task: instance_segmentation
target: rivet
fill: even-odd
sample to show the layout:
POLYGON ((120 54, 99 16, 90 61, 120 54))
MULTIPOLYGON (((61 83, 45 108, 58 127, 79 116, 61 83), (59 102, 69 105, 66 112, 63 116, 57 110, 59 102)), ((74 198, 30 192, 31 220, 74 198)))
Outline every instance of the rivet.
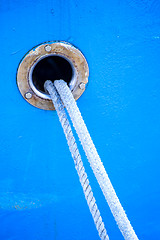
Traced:
POLYGON ((27 99, 31 99, 32 97, 32 93, 28 92, 25 93, 25 98, 27 99))
POLYGON ((85 89, 85 83, 81 82, 79 85, 79 87, 82 91, 83 90, 85 89))
POLYGON ((45 47, 45 51, 50 52, 52 48, 51 47, 50 45, 46 45, 45 47))

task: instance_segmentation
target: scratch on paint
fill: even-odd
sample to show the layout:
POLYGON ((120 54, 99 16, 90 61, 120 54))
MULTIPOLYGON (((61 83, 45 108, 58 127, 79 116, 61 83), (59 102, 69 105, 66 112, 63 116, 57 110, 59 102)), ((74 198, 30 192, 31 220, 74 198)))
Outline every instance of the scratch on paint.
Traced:
POLYGON ((18 50, 13 52, 12 51, 11 55, 14 55, 20 52, 21 51, 23 50, 21 49, 18 50))
POLYGON ((58 239, 57 238, 57 229, 56 220, 54 220, 54 240, 58 239))
POLYGON ((35 194, 37 195, 30 194, 16 193, 10 192, 6 192, 8 193, 1 193, 0 196, 0 209, 5 209, 9 210, 10 209, 23 210, 28 209, 39 208, 49 204, 52 204, 57 201, 55 196, 51 194, 35 194))
POLYGON ((160 39, 160 36, 153 36, 153 39, 160 39))

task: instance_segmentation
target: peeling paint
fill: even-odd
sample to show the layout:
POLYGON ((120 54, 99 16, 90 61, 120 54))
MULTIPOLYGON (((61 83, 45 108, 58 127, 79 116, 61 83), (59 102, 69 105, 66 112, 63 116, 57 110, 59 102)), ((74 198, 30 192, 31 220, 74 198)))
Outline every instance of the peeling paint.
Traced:
POLYGON ((17 193, 17 194, 12 192, 9 192, 5 193, 1 193, 0 196, 0 209, 11 210, 11 209, 20 210, 32 209, 36 208, 40 208, 45 206, 49 204, 52 204, 57 201, 57 197, 53 195, 49 194, 40 195, 36 194, 37 195, 29 194, 17 193))

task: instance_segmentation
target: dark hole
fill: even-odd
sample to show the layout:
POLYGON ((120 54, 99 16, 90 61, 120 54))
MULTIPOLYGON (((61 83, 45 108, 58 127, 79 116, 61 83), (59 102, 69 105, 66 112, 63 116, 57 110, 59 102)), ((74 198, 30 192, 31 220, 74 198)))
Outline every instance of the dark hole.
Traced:
POLYGON ((72 78, 73 71, 72 68, 71 64, 64 58, 59 56, 49 56, 39 61, 35 67, 32 74, 32 81, 37 90, 40 90, 41 92, 45 92, 44 88, 44 84, 46 80, 51 80, 53 83, 55 79, 56 80, 62 79, 69 84, 72 78))

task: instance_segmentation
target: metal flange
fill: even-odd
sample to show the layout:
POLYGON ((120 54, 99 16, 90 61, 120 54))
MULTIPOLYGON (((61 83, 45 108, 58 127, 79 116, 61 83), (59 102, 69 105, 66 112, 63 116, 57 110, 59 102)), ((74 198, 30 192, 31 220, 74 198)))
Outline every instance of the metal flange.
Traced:
POLYGON ((72 75, 68 85, 70 88, 75 99, 76 100, 82 95, 85 90, 86 86, 88 82, 89 70, 87 62, 83 54, 75 47, 69 43, 65 42, 47 42, 40 45, 34 48, 26 54, 20 63, 17 72, 17 84, 20 92, 24 99, 32 105, 38 108, 48 110, 54 110, 54 107, 50 98, 48 94, 38 89, 33 80, 33 72, 37 65, 44 59, 48 57, 56 56, 64 59, 69 63, 72 69, 72 75))

